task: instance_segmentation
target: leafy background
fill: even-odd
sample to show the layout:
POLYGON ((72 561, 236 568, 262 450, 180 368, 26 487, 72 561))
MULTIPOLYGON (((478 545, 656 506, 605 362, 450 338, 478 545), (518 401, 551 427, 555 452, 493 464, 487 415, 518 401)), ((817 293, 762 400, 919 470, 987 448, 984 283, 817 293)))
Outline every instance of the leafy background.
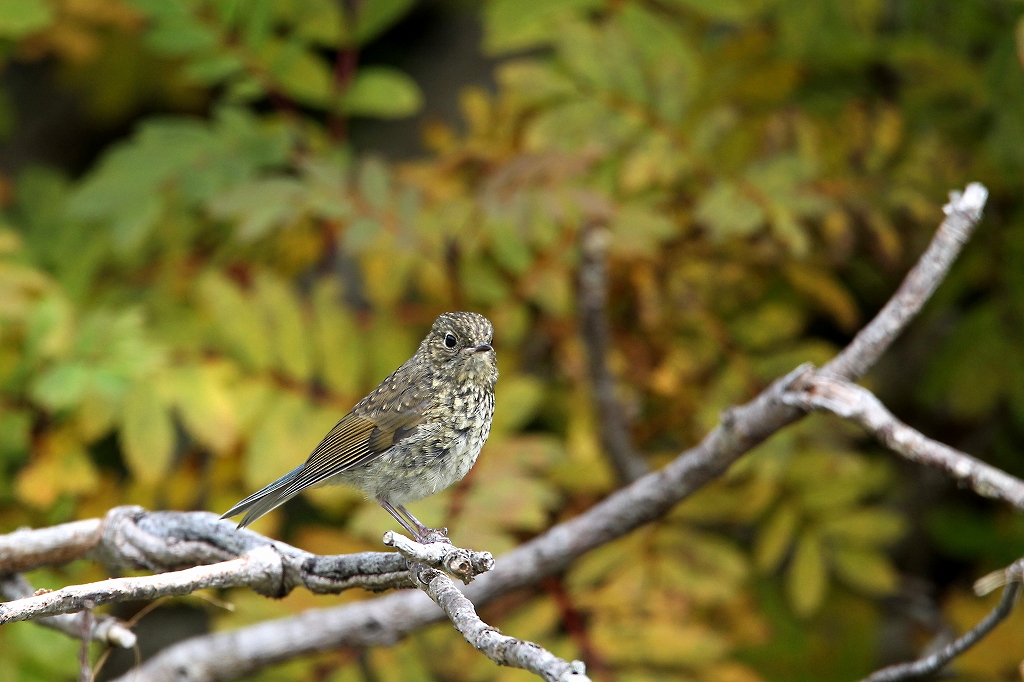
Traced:
MULTIPOLYGON (((601 220, 611 233, 613 366, 638 447, 655 467, 702 437, 726 405, 743 401, 801 361, 824 362, 884 302, 937 226, 947 190, 980 179, 993 191, 981 230, 921 318, 867 380, 913 426, 1024 476, 1024 74, 1024 6, 1013 0, 483 0, 4 0, 0 5, 0 532, 95 516, 118 504, 218 512, 300 463, 337 417, 408 355, 439 311, 473 308, 494 320, 501 372, 494 431, 468 481, 413 508, 426 522, 447 525, 460 544, 499 553, 590 506, 617 485, 596 435, 575 311, 578 231, 586 221, 601 220)), ((991 605, 968 592, 973 578, 1015 560, 1024 551, 1024 519, 957 490, 940 475, 902 464, 846 424, 816 416, 779 434, 665 519, 586 556, 565 574, 485 608, 486 619, 568 657, 583 657, 596 680, 849 680, 916 651, 934 637, 971 626, 991 605)), ((497 668, 441 624, 388 649, 337 652, 269 669, 253 680, 531 680, 524 672, 497 668)), ((348 489, 315 490, 258 522, 255 529, 319 553, 376 549, 391 519, 348 489)), ((236 591, 168 601, 138 622, 143 655, 182 637, 368 596, 313 597, 301 592, 279 602, 236 591)), ((20 681, 75 679, 77 644, 28 623, 0 630, 5 673, 20 681)), ((1018 614, 953 667, 963 680, 1017 680, 1024 622, 1018 614)), ((82 563, 29 576, 41 588, 100 578, 98 568, 82 563)), ((134 656, 115 651, 102 675, 126 670, 134 656)), ((116 609, 127 619, 143 604, 116 609)))

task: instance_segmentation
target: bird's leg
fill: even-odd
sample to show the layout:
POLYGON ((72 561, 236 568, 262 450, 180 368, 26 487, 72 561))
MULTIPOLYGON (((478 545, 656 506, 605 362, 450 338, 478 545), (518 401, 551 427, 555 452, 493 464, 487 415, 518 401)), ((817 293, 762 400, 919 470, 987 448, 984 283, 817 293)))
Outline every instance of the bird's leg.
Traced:
MULTIPOLYGON (((377 499, 379 505, 392 515, 413 538, 419 542, 423 541, 423 535, 406 520, 399 512, 396 508, 389 503, 381 499, 377 499)), ((417 522, 422 529, 424 527, 417 521, 417 522)))
POLYGON ((421 542, 444 542, 451 544, 447 536, 447 528, 435 529, 427 526, 421 522, 406 508, 402 505, 399 505, 395 508, 400 512, 416 527, 421 537, 421 542))

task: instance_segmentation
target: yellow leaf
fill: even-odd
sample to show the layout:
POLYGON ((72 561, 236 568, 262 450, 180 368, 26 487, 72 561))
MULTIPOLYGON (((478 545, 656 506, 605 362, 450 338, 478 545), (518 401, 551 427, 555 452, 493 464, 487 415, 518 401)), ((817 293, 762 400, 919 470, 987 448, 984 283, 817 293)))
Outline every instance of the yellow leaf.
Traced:
POLYGON ((41 440, 38 456, 20 472, 16 480, 15 489, 18 498, 29 505, 39 508, 48 508, 64 493, 79 494, 92 492, 99 484, 98 474, 84 447, 70 429, 45 435, 41 440))
POLYGON ((369 358, 371 362, 371 382, 374 386, 389 375, 409 358, 417 348, 418 339, 412 337, 411 330, 393 318, 385 315, 377 315, 369 335, 369 358))
POLYGON ((826 271, 798 262, 790 262, 784 269, 787 278, 794 288, 824 312, 830 315, 842 330, 851 331, 856 327, 859 317, 857 306, 848 290, 826 271))
POLYGON ((272 341, 272 350, 278 367, 291 377, 299 381, 308 381, 312 373, 311 353, 307 341, 308 335, 306 325, 300 304, 295 294, 286 282, 268 273, 260 273, 256 278, 256 297, 267 321, 272 341))
POLYGON ((362 342, 362 333, 355 319, 343 306, 337 284, 333 279, 324 279, 319 282, 314 290, 313 299, 316 327, 316 346, 321 374, 326 384, 334 391, 346 396, 356 396, 361 386, 364 368, 364 350, 362 342))
POLYGON ((227 383, 230 367, 225 363, 209 363, 185 367, 177 371, 173 381, 174 402, 188 432, 199 442, 217 454, 225 454, 235 446, 238 436, 238 419, 227 383))
POLYGON ((495 387, 495 413, 490 436, 491 440, 522 428, 534 415, 544 394, 544 384, 538 379, 521 375, 503 378, 495 387))
POLYGON ((890 544, 901 537, 907 528, 903 516, 884 509, 870 508, 853 511, 845 511, 835 518, 825 520, 821 526, 823 533, 832 538, 852 544, 878 546, 890 544))
POLYGON ((253 369, 265 369, 270 365, 271 353, 266 326, 256 307, 238 286, 220 273, 210 272, 201 277, 198 282, 198 291, 201 301, 216 325, 218 333, 225 344, 253 369))
POLYGON ((775 570, 783 559, 793 540, 798 518, 796 509, 791 504, 782 504, 773 514, 759 534, 755 551, 755 563, 760 570, 767 572, 775 570))
POLYGON ((827 588, 827 576, 820 537, 813 531, 805 531, 798 543, 787 577, 787 590, 792 607, 797 614, 803 617, 813 615, 821 605, 827 588))
POLYGON ((315 407, 300 395, 287 391, 280 391, 272 398, 264 417, 250 439, 246 453, 243 471, 243 477, 249 490, 261 488, 302 463, 342 415, 339 411, 315 407))
POLYGON ((839 547, 832 552, 832 565, 837 575, 847 584, 853 588, 873 596, 890 594, 896 589, 898 582, 898 575, 886 556, 874 550, 839 547))
POLYGON ((136 383, 125 399, 121 420, 120 439, 126 465, 135 478, 144 483, 154 483, 166 474, 170 466, 175 444, 174 428, 167 406, 155 389, 152 379, 136 383))

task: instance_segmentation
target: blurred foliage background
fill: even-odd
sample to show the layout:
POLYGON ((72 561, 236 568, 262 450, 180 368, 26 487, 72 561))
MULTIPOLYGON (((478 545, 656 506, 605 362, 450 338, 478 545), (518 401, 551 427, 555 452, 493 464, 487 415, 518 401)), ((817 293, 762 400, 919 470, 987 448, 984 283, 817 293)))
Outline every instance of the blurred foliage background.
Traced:
MULTIPOLYGON (((286 0, 3 0, 0 4, 0 532, 95 516, 118 504, 218 512, 297 465, 350 405, 407 357, 439 311, 471 308, 493 319, 501 373, 494 430, 475 470, 461 486, 412 507, 425 522, 447 525, 458 544, 499 553, 592 505, 617 485, 596 433, 575 309, 579 230, 587 221, 602 221, 611 235, 613 364, 637 445, 654 468, 701 438, 728 404, 741 402, 802 361, 826 361, 888 297, 938 225, 947 190, 980 179, 993 193, 980 231, 924 314, 867 381, 900 416, 929 434, 1024 476, 1024 25, 1018 0, 286 0)), ((844 680, 913 654, 930 640, 970 627, 992 604, 970 596, 973 579, 1024 554, 1024 519, 952 487, 942 475, 903 464, 839 421, 815 416, 780 434, 662 521, 588 555, 563 576, 489 605, 483 616, 509 633, 586 661, 595 680, 844 680)), ((495 666, 441 624, 389 649, 337 652, 267 670, 258 680, 483 682, 533 679, 495 666)), ((320 554, 375 549, 391 518, 350 490, 318 489, 257 522, 256 529, 320 554)), ((144 655, 176 639, 368 595, 270 600, 241 591, 169 601, 138 622, 144 655)), ((5 675, 20 681, 75 679, 77 643, 29 623, 0 630, 5 675)), ((1024 618, 1018 614, 954 667, 963 680, 1018 680, 1024 618)), ((29 576, 38 588, 100 578, 97 568, 84 563, 29 576)), ((134 656, 117 652, 102 676, 126 670, 134 656)))

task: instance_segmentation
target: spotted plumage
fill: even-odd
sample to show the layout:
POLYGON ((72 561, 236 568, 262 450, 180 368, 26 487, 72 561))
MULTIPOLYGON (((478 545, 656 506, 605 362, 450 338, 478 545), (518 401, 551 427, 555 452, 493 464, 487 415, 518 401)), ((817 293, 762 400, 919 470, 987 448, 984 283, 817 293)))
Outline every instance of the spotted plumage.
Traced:
POLYGON ((493 327, 486 318, 476 313, 453 312, 440 315, 414 355, 360 402, 332 428, 304 464, 234 506, 224 517, 246 512, 238 527, 246 526, 308 487, 348 483, 374 498, 417 538, 429 530, 404 509, 404 504, 428 497, 459 481, 469 472, 488 436, 494 408, 494 386, 498 375, 492 343, 493 327))

